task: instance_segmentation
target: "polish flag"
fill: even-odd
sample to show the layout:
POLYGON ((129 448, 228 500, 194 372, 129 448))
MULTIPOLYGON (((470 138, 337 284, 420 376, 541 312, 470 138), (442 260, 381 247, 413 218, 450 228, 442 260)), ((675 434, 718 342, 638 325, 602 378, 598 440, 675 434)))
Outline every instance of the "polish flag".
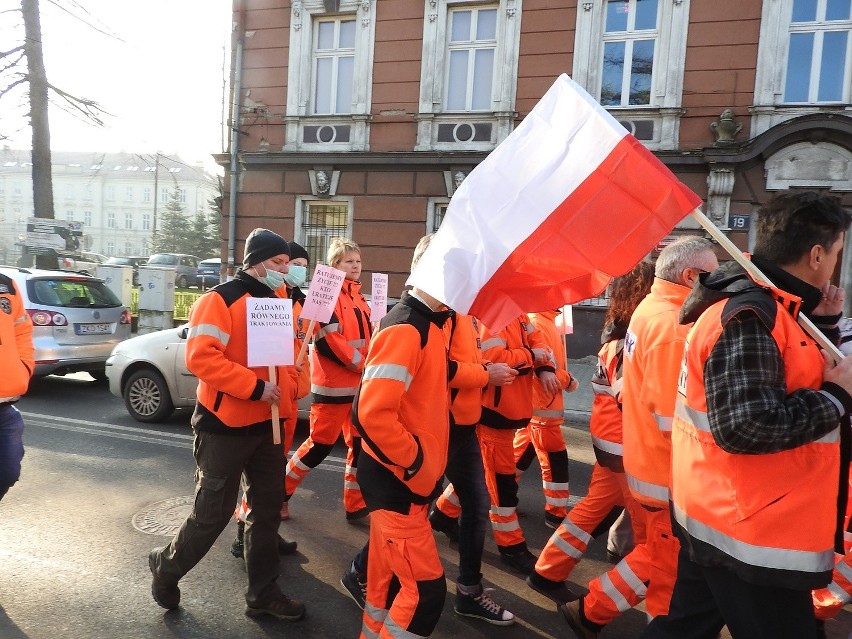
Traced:
POLYGON ((499 330, 521 313, 556 309, 602 293, 612 277, 626 273, 652 249, 681 219, 701 204, 700 198, 679 182, 675 176, 584 90, 563 73, 524 120, 462 183, 452 198, 444 221, 407 281, 459 312, 476 316, 492 330, 499 330))

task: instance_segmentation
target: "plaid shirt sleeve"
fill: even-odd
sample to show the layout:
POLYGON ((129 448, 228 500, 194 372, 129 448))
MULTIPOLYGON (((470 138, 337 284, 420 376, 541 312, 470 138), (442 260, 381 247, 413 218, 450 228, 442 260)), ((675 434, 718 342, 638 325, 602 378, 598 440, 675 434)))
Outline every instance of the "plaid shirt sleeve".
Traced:
POLYGON ((724 451, 735 454, 762 454, 791 449, 818 439, 839 425, 839 413, 835 403, 825 394, 817 390, 805 388, 787 394, 784 373, 784 360, 771 334, 753 313, 744 312, 731 319, 724 328, 705 365, 704 374, 709 423, 714 440, 724 451))

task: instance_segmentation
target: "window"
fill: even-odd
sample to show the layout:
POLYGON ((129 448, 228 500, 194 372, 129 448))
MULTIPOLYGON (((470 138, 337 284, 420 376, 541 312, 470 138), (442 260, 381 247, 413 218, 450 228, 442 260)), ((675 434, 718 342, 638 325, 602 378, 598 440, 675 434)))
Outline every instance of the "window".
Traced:
POLYGON ((76 196, 74 184, 65 184, 65 199, 69 200, 73 200, 76 196))
POLYGON ((16 183, 13 183, 13 195, 16 197, 20 197, 22 193, 21 186, 22 185, 18 182, 14 182, 16 183))
POLYGON ((520 0, 504 0, 478 3, 460 0, 425 0, 425 12, 417 140, 416 151, 436 150, 456 151, 463 150, 490 151, 512 131, 514 116, 521 23, 520 0))
POLYGON ((302 213, 298 216, 296 234, 307 251, 310 257, 310 264, 325 263, 330 240, 336 237, 351 237, 351 201, 302 201, 297 197, 297 206, 302 206, 302 213))
POLYGON ((806 114, 819 112, 826 107, 848 106, 852 98, 852 3, 848 0, 777 0, 763 5, 755 86, 754 112, 752 136, 755 136, 786 120, 806 114))
POLYGON ((132 242, 127 241, 129 242, 125 242, 124 249, 124 254, 127 255, 133 255, 135 251, 132 242))
POLYGON ((142 230, 148 231, 151 230, 151 214, 147 213, 143 213, 142 218, 142 230))
POLYGON ((83 195, 84 200, 89 201, 91 201, 93 196, 93 190, 91 185, 87 184, 84 188, 83 195))
POLYGON ((160 203, 164 203, 168 202, 169 198, 169 189, 166 187, 161 187, 160 190, 160 203))
POLYGON ((578 8, 574 63, 572 77, 613 114, 615 118, 651 150, 677 149, 679 136, 679 120, 682 114, 682 99, 690 0, 604 0, 600 2, 582 2, 578 8))
POLYGON ((124 216, 124 228, 127 230, 132 230, 133 226, 132 221, 132 217, 131 213, 125 211, 124 216))
POLYGON ((149 187, 144 187, 143 190, 143 194, 142 201, 146 203, 152 202, 151 201, 151 188, 149 187))
POLYGON ((449 198, 443 197, 437 197, 433 198, 429 198, 427 206, 427 217, 426 232, 427 234, 435 232, 438 230, 446 214, 449 203, 449 198))
POLYGON ((292 3, 287 90, 285 151, 310 150, 369 151, 368 124, 371 104, 373 53, 376 0, 339 0, 333 3, 326 0, 304 0, 292 3), (331 4, 337 5, 332 12, 331 4))
POLYGON ((186 203, 187 196, 187 192, 186 189, 179 189, 179 201, 182 203, 186 203))
POLYGON ((66 213, 66 220, 70 221, 74 221, 74 211, 72 210, 67 210, 66 213))
POLYGON ((115 187, 111 185, 110 186, 106 186, 105 191, 105 199, 108 201, 114 201, 115 199, 115 187))
POLYGON ((92 212, 89 210, 85 210, 83 216, 84 214, 84 225, 88 227, 92 225, 92 212))
POLYGON ((107 221, 107 228, 113 229, 117 227, 116 226, 115 213, 111 211, 106 213, 107 221))
POLYGON ((133 201, 133 187, 129 186, 125 188, 125 201, 129 202, 133 201))
POLYGON ((106 255, 114 255, 115 253, 115 242, 111 240, 106 242, 106 246, 105 251, 106 255))

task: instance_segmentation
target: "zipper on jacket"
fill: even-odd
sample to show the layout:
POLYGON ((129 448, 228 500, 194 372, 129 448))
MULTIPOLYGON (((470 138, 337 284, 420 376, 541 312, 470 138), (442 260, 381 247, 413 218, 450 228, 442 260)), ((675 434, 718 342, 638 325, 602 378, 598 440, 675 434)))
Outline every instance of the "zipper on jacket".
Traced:
POLYGON ((217 393, 213 408, 213 412, 218 412, 223 398, 225 394, 221 391, 217 391, 217 393))

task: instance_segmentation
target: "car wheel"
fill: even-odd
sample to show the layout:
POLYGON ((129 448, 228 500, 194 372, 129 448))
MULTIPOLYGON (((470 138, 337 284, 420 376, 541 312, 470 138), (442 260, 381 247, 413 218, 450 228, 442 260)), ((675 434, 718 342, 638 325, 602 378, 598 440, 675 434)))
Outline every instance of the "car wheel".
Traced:
POLYGON ((174 407, 167 384, 163 378, 157 371, 150 369, 144 369, 134 372, 128 379, 123 392, 126 407, 129 413, 135 420, 148 423, 161 421, 173 413, 174 407))
POLYGON ((179 276, 176 282, 176 287, 179 288, 187 288, 188 284, 188 281, 186 276, 184 275, 180 275, 182 276, 179 276))

